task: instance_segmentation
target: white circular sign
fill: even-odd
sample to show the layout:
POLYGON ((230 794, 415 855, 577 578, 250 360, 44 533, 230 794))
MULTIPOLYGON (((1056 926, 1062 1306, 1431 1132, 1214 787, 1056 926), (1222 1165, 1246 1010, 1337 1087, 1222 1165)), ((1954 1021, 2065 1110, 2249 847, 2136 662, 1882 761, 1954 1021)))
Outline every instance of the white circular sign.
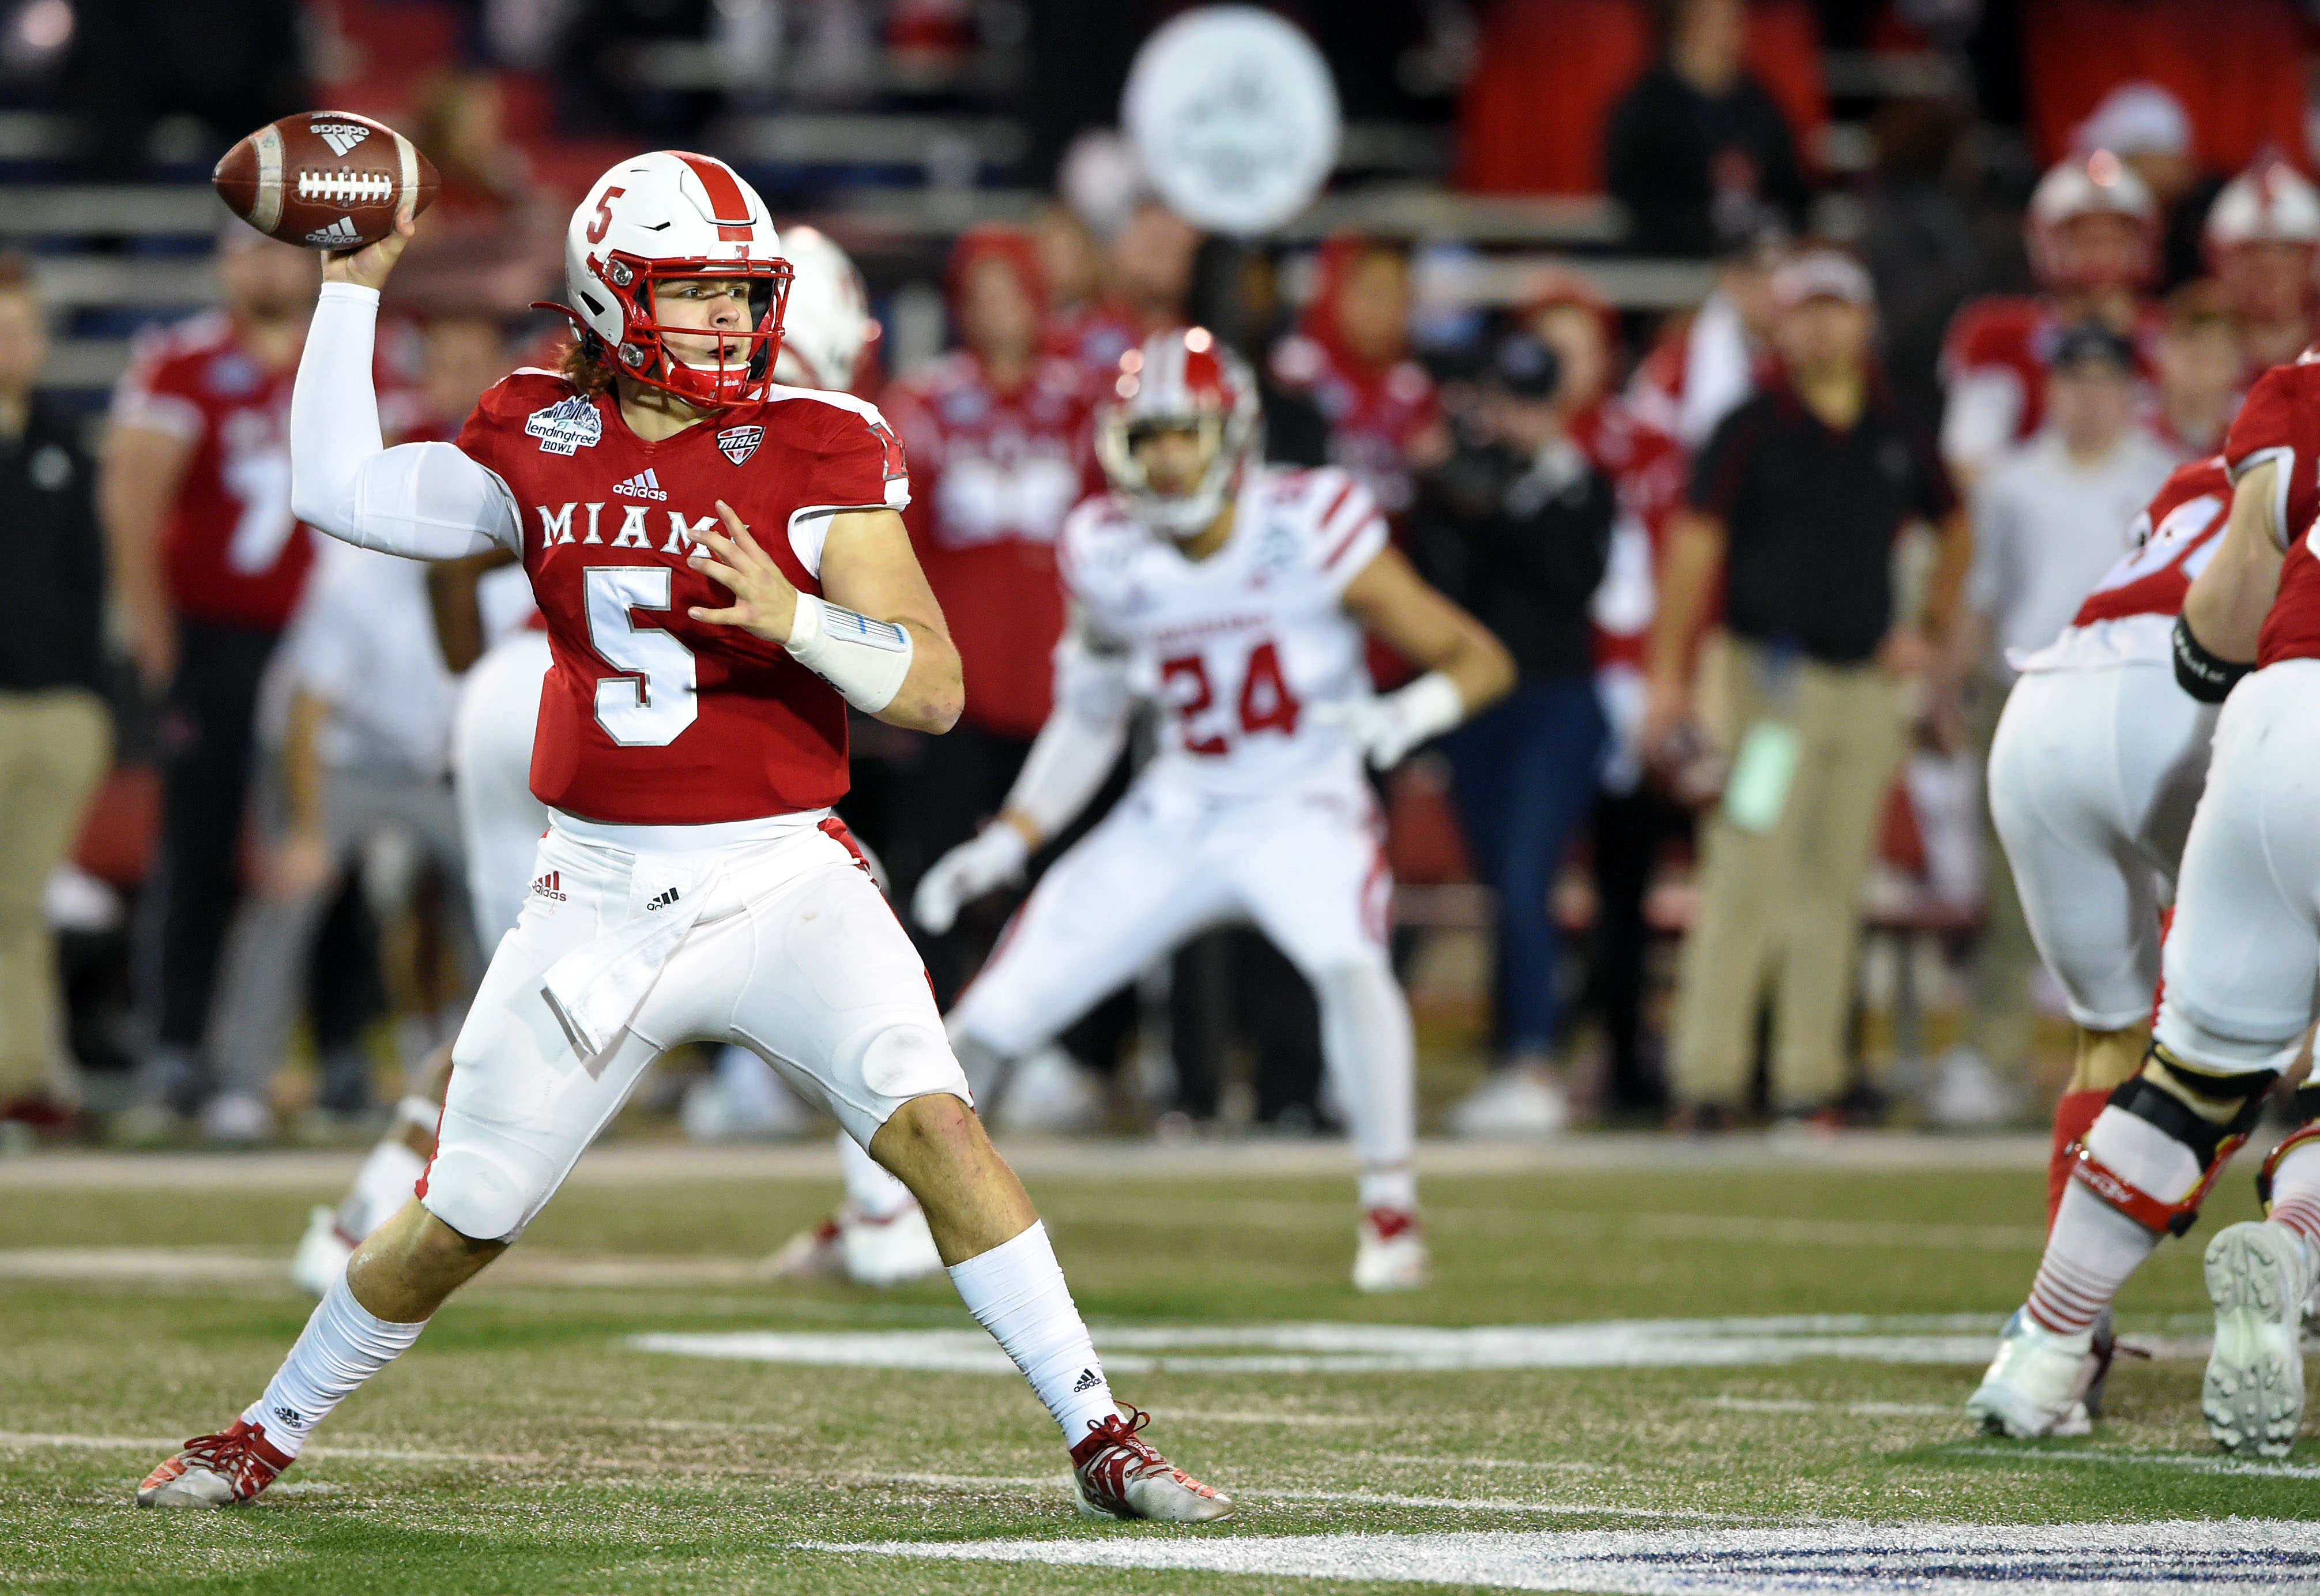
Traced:
POLYGON ((1340 130, 1339 108, 1328 66, 1311 41, 1292 24, 1273 13, 1246 5, 1216 5, 1183 13, 1155 32, 1137 52, 1123 96, 1122 122, 1160 197, 1188 222, 1218 231, 1247 236, 1278 227, 1298 215, 1318 195, 1336 162, 1340 130))

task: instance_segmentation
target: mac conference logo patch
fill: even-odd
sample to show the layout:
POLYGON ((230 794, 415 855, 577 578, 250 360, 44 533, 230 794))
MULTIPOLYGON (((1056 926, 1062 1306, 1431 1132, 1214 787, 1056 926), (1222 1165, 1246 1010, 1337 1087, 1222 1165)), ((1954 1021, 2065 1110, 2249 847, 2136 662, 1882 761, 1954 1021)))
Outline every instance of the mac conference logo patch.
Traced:
POLYGON ((745 463, 758 449, 764 436, 764 428, 756 424, 724 429, 715 435, 718 446, 732 464, 738 467, 745 463))

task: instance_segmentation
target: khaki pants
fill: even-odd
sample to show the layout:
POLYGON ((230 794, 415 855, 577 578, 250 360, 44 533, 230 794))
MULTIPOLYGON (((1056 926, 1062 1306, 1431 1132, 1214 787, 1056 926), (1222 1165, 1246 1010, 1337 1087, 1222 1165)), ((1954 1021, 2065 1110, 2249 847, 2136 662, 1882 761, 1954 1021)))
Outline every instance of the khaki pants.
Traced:
POLYGON ((1683 1105, 1740 1105, 1747 1093, 1759 1004, 1769 975, 1774 993, 1771 1096, 1779 1112, 1810 1111, 1837 1096, 1844 1083, 1844 1038, 1859 930, 1861 889, 1891 778, 1906 749, 1908 725, 1901 684, 1874 665, 1832 667, 1801 659, 1780 667, 1757 643, 1732 638, 1720 663, 1735 749, 1760 721, 1783 721, 1797 734, 1799 755, 1776 817, 1760 831, 1743 829, 1720 806, 1704 824, 1699 915, 1681 951, 1673 1040, 1674 1094, 1683 1105))
POLYGON ((53 942, 41 911, 46 880, 74 841, 86 803, 111 760, 111 726, 106 710, 96 695, 81 688, 0 692, 0 1102, 44 1090, 56 1050, 55 1022, 58 1008, 53 942))

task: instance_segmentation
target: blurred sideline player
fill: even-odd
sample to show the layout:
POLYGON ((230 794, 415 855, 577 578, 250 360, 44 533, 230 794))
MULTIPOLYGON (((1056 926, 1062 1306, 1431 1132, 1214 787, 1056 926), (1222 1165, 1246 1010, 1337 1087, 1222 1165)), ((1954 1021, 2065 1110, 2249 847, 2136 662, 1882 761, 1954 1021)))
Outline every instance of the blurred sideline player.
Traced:
POLYGON ((1962 491, 2004 451, 2035 434, 2044 421, 2046 372, 2051 343, 2069 326, 2092 320, 2134 341, 2140 357, 2152 330, 2151 308, 2142 295, 2158 266, 2158 215, 2155 202, 2143 180, 2107 150, 2064 160, 2047 172, 2033 193, 2025 223, 2031 260, 2042 289, 2036 297, 1994 295, 1973 301, 1958 311, 1944 344, 1941 373, 1946 391, 1940 443, 1943 458, 1962 491))
POLYGON ((2320 192, 2288 164, 2275 158, 2263 160, 2231 179, 2217 194, 2207 215, 2203 238, 2210 268, 2225 289, 2239 330, 2247 378, 2252 380, 2268 367, 2293 361, 2315 332, 2315 257, 2320 257, 2320 192))
POLYGON ((1396 1290, 1423 1283, 1427 1259, 1416 1216, 1412 1042, 1408 1011, 1386 950, 1391 885, 1363 757, 1385 767, 1508 691, 1514 667, 1497 639, 1422 582, 1388 542, 1385 521, 1369 494, 1340 468, 1286 472, 1259 466, 1261 415, 1254 376, 1237 358, 1199 327, 1155 334, 1125 356, 1098 423, 1098 453, 1113 491, 1074 510, 1058 552, 1074 618, 1056 654, 1056 706, 997 820, 929 870, 913 901, 918 920, 933 929, 949 925, 961 904, 1019 877, 1028 857, 1086 804, 1123 747, 1133 698, 1158 702, 1161 747, 1117 809, 1043 875, 987 966, 950 1012, 951 1036, 977 1078, 995 1089, 1006 1063, 1047 1042, 1102 995, 1202 928, 1247 918, 1296 965, 1319 999, 1326 1058, 1362 1162, 1356 1286, 1396 1290), (1366 625, 1427 673, 1391 696, 1373 697, 1362 662, 1366 625))
MULTIPOLYGON (((432 567, 439 635, 449 665, 462 675, 452 764, 477 945, 488 954, 514 926, 528 892, 531 862, 552 816, 530 790, 530 773, 542 686, 552 662, 546 628, 523 571, 503 552, 432 567)), ((315 1208, 291 1268, 295 1282, 320 1297, 358 1243, 402 1208, 430 1156, 450 1063, 448 1045, 415 1075, 386 1134, 373 1150, 338 1209, 315 1208)), ((785 386, 847 388, 867 337, 868 303, 853 263, 827 236, 802 225, 780 235, 793 272, 774 375, 785 386)), ((720 1139, 796 1124, 806 1112, 766 1063, 744 1047, 720 1050, 711 1077, 693 1086, 684 1103, 686 1128, 697 1138, 720 1139)), ((875 1232, 886 1245, 862 1244, 866 1264, 902 1254, 870 1283, 933 1272, 942 1266, 914 1198, 841 1131, 840 1156, 851 1201, 888 1221, 875 1232)), ((468 409, 489 381, 468 396, 468 409)))
MULTIPOLYGON (((2320 857, 2313 850, 2312 799, 2320 779, 2320 732, 2309 712, 2320 678, 2320 564, 2308 534, 2320 503, 2313 461, 2320 456, 2320 364, 2310 352, 2260 378, 2234 424, 2225 455, 2236 488, 2224 533, 2186 596, 2170 640, 2178 679, 2192 695, 2224 705, 2215 728, 2208 779, 2184 847, 2174 913, 2163 944, 2161 1000, 2153 1043, 2140 1070, 2111 1095, 2084 1138, 2027 1305, 2013 1322, 1976 1403, 2011 1433, 2054 1433, 2077 1422, 2074 1388, 2096 1318, 2164 1236, 2189 1230, 2207 1190, 2260 1116, 2267 1090, 2293 1062, 2312 1019, 2320 955, 2320 857)), ((2304 1401, 2299 1325, 2320 1257, 2320 1093, 2308 1086, 2292 1099, 2297 1123, 2257 1177, 2270 1218, 2227 1227, 2207 1247, 2204 1265, 2217 1325, 2202 1398, 2211 1433, 2227 1450, 2283 1456, 2295 1442, 2304 1401)))
POLYGON ((292 407, 293 499, 309 521, 346 540, 413 558, 467 558, 501 546, 524 558, 557 659, 544 688, 533 789, 555 812, 516 929, 503 939, 458 1041, 436 1152, 412 1202, 358 1249, 266 1391, 223 1430, 191 1440, 141 1483, 141 1505, 224 1506, 263 1492, 338 1404, 412 1346, 443 1301, 521 1234, 662 1050, 687 1040, 742 1041, 769 1056, 920 1195, 962 1299, 1020 1367, 1065 1433, 1080 1510, 1089 1517, 1211 1520, 1232 1504, 1170 1465, 1139 1437, 1146 1415, 1119 1410, 1029 1195, 983 1134, 915 953, 829 807, 846 789, 847 705, 911 729, 947 730, 964 697, 956 661, 897 512, 910 495, 901 446, 869 404, 770 384, 789 269, 761 200, 722 162, 663 150, 616 165, 574 212, 566 242, 576 342, 561 375, 519 373, 491 391, 454 444, 382 448, 368 368, 379 291, 413 228, 328 264, 292 407))
MULTIPOLYGON (((2011 662, 2019 672, 1994 735, 1988 771, 1989 805, 2037 950, 2065 992, 2077 1036, 2073 1074, 2056 1107, 2047 1196, 2050 1227, 2064 1202, 2079 1147, 2115 1091, 2138 1073, 2150 1048, 2150 1018, 2161 963, 2161 914, 2175 886, 2185 841, 2206 775, 2216 710, 2183 691, 2171 669, 2170 635, 2189 585, 2214 555, 2234 499, 2221 456, 2180 467, 2137 520, 2134 548, 2097 585, 2054 644, 2011 662)), ((2084 1433, 2108 1356, 2107 1323, 2099 1313, 2089 1321, 2089 1347, 2066 1407, 2053 1392, 2026 1390, 2016 1372, 2024 1321, 2041 1313, 2035 1304, 2010 1322, 1998 1359, 1967 1410, 1993 1432, 2022 1437, 2084 1433)))

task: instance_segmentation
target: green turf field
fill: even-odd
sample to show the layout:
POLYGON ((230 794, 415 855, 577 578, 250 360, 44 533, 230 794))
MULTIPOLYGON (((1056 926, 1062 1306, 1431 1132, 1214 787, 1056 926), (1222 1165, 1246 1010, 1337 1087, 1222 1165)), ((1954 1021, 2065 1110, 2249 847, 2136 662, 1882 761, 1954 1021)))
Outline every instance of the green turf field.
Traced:
POLYGON ((2196 1412, 2204 1320, 2196 1243, 2253 1209, 2245 1171, 2228 1178, 2193 1242, 2166 1247, 2122 1299, 2122 1327, 2161 1356, 2120 1366, 2095 1438, 2021 1446, 1980 1440, 1959 1415, 1997 1322, 2024 1294, 2041 1235, 2043 1178, 2024 1146, 1959 1167, 1917 1145, 1860 1143, 1842 1160, 1762 1150, 1651 1168, 1661 1143, 1563 1153, 1551 1166, 1492 1172, 1454 1148, 1430 1148, 1426 1189, 1439 1284, 1385 1301, 1352 1293, 1350 1185, 1302 1153, 1174 1158, 1143 1148, 1024 1162, 1120 1395, 1153 1410, 1162 1448, 1242 1503, 1224 1530, 1083 1527, 1072 1513, 1056 1432, 1019 1379, 972 1371, 985 1345, 944 1282, 883 1294, 767 1283, 757 1262, 829 1202, 834 1184, 779 1159, 676 1154, 583 1171, 512 1255, 438 1317, 417 1349, 342 1409, 297 1467, 253 1508, 207 1514, 139 1511, 132 1485, 179 1437, 218 1427, 258 1391, 307 1312, 278 1272, 313 1202, 336 1199, 337 1166, 312 1159, 201 1164, 196 1185, 163 1183, 142 1165, 0 1165, 0 1590, 207 1591, 1228 1591, 1509 1587, 1612 1591, 1917 1588, 2320 1589, 2320 1448, 2279 1465, 2219 1464, 2196 1412), (790 1363, 639 1349, 639 1336, 707 1351, 775 1350, 790 1363))

